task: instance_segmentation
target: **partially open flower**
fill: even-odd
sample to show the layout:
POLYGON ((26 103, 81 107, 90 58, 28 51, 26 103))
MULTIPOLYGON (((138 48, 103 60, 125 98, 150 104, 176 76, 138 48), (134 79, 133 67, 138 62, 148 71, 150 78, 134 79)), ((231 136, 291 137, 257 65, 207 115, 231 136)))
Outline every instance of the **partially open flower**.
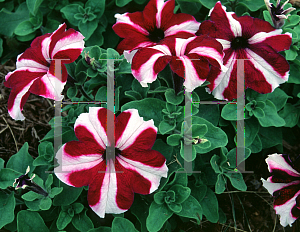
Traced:
POLYGON ((65 144, 59 149, 62 154, 62 161, 61 166, 54 169, 55 174, 60 180, 69 185, 76 187, 89 186, 88 195, 88 202, 90 206, 100 217, 104 218, 105 213, 111 213, 118 214, 127 211, 133 203, 134 197, 134 193, 144 194, 150 194, 158 188, 161 177, 167 177, 168 170, 165 157, 157 151, 151 150, 156 138, 157 129, 154 125, 153 120, 145 121, 139 115, 137 109, 129 109, 122 112, 119 116, 115 118, 115 143, 109 139, 107 135, 107 117, 114 117, 113 112, 101 107, 90 107, 88 113, 82 113, 77 119, 75 123, 75 133, 79 141, 72 141, 65 144), (115 144, 115 160, 108 157, 108 148, 111 144, 115 144))
POLYGON ((21 188, 23 189, 27 189, 42 195, 44 196, 48 196, 48 193, 41 187, 34 182, 33 181, 32 179, 35 177, 35 173, 30 179, 28 174, 30 170, 30 167, 28 166, 24 175, 22 175, 18 178, 16 178, 13 184, 13 188, 14 187, 14 185, 16 190, 21 188))
POLYGON ((137 48, 157 45, 157 43, 166 38, 188 38, 195 35, 196 32, 199 28, 200 23, 197 22, 193 16, 185 13, 174 14, 175 0, 171 0, 164 2, 164 0, 150 0, 142 12, 127 13, 121 14, 116 14, 117 22, 113 25, 113 29, 118 36, 124 38, 118 46, 117 51, 121 54, 125 49, 128 53, 137 48))
POLYGON ((281 51, 288 50, 292 42, 292 38, 291 33, 281 34, 283 29, 274 29, 269 22, 248 16, 243 16, 239 17, 233 12, 226 12, 226 7, 222 6, 221 2, 217 2, 214 8, 210 12, 210 19, 201 23, 198 33, 200 35, 204 34, 217 39, 223 46, 225 55, 223 60, 225 65, 228 69, 228 71, 217 74, 213 77, 215 81, 208 85, 209 89, 217 99, 224 100, 232 100, 238 98, 237 93, 237 83, 239 83, 237 72, 238 60, 244 60, 244 77, 245 89, 249 88, 264 94, 273 92, 276 87, 288 80, 289 72, 289 64, 283 56, 277 52, 281 51))
POLYGON ((187 39, 173 38, 167 39, 155 46, 151 47, 142 48, 138 51, 137 51, 132 60, 132 74, 140 83, 144 87, 156 80, 157 74, 165 68, 168 63, 169 63, 172 70, 175 73, 181 78, 185 79, 184 85, 187 91, 191 92, 196 88, 201 85, 207 80, 214 84, 214 80, 209 77, 219 75, 223 69, 223 71, 227 70, 223 65, 223 54, 222 45, 216 40, 205 35, 200 36, 195 36, 187 39))
POLYGON ((16 120, 24 120, 25 118, 21 112, 31 92, 32 93, 47 98, 59 101, 63 98, 61 93, 67 80, 68 75, 67 70, 64 64, 71 63, 75 61, 81 53, 84 47, 83 35, 73 29, 68 29, 66 32, 66 23, 60 25, 58 29, 51 34, 49 33, 35 38, 28 49, 23 53, 18 56, 16 64, 16 70, 6 75, 4 85, 9 88, 12 88, 8 101, 8 111, 11 117, 16 120), (61 68, 61 80, 55 76, 55 69, 58 69, 61 68), (61 59, 61 67, 55 67, 55 59, 61 59))
POLYGON ((275 28, 280 28, 284 25, 285 21, 290 15, 287 15, 292 11, 297 9, 292 7, 291 7, 285 10, 283 10, 284 6, 290 1, 288 0, 281 6, 280 5, 280 0, 277 0, 276 6, 275 6, 268 0, 264 0, 267 8, 270 14, 275 28))
POLYGON ((296 219, 300 217, 300 158, 298 158, 293 164, 288 155, 275 154, 271 154, 266 160, 270 172, 272 176, 266 180, 262 179, 263 185, 268 191, 268 192, 274 196, 274 207, 276 214, 280 214, 280 224, 283 226, 291 225, 296 219))

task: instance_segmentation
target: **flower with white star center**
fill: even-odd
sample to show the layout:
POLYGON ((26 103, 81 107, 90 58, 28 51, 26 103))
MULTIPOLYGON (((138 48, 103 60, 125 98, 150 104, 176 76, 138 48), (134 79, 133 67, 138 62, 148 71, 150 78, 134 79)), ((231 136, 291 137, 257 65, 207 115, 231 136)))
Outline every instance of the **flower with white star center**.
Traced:
POLYGON ((89 186, 88 193, 88 202, 93 211, 104 219, 105 213, 119 214, 128 210, 132 204, 134 199, 134 193, 144 194, 150 194, 158 188, 161 177, 167 177, 168 170, 165 157, 159 152, 151 149, 155 141, 156 137, 157 129, 154 125, 153 120, 145 121, 139 115, 137 109, 129 109, 122 112, 119 116, 114 119, 115 123, 115 143, 108 138, 107 133, 107 117, 114 117, 113 112, 101 107, 90 107, 88 113, 84 113, 80 114, 75 123, 75 134, 79 141, 74 141, 68 142, 61 147, 58 153, 62 153, 62 161, 61 166, 54 169, 55 174, 62 182, 75 187, 89 186), (115 159, 108 158, 106 144, 109 148, 111 144, 115 144, 115 159))

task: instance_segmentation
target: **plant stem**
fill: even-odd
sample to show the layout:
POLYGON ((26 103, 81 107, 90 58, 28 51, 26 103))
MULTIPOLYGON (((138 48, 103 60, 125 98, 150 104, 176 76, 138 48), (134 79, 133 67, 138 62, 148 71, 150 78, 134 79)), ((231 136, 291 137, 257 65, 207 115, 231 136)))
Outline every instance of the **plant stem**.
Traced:
POLYGON ((184 81, 184 78, 183 78, 179 76, 174 72, 172 71, 173 82, 174 84, 175 95, 176 95, 182 90, 184 81))

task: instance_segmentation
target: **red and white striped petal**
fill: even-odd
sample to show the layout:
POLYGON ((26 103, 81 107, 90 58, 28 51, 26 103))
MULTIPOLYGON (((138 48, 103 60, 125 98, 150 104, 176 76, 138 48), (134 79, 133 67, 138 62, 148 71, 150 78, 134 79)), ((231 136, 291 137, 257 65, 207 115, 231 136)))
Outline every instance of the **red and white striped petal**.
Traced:
POLYGON ((62 63, 71 63, 75 61, 81 53, 84 47, 84 36, 79 32, 78 32, 71 28, 66 31, 66 25, 65 23, 60 25, 58 29, 52 34, 50 38, 49 51, 50 57, 53 59, 67 59, 62 63))
POLYGON ((101 169, 105 173, 105 162, 102 157, 104 150, 99 147, 98 144, 92 142, 72 141, 63 145, 58 152, 62 154, 60 166, 55 168, 54 171, 56 175, 60 180, 69 185, 76 187, 80 187, 89 185, 92 181, 92 177, 97 174, 94 169, 98 169, 97 172, 101 169), (102 166, 104 162, 104 169, 102 166))
POLYGON ((156 80, 157 76, 158 73, 163 70, 170 60, 172 55, 168 47, 164 45, 157 45, 150 48, 143 48, 138 51, 134 56, 132 60, 132 65, 131 67, 133 76, 138 80, 143 87, 148 87, 147 83, 151 83, 156 80))
POLYGON ((145 131, 149 131, 147 132, 151 134, 151 132, 155 134, 155 137, 151 139, 150 141, 148 137, 145 142, 147 142, 148 143, 142 145, 147 147, 143 147, 139 148, 145 150, 150 149, 153 145, 155 141, 157 130, 157 129, 152 119, 148 121, 144 121, 142 117, 139 116, 138 111, 139 110, 133 109, 123 111, 117 118, 116 123, 116 147, 122 151, 123 150, 127 148, 133 144, 137 149, 136 139, 145 131))
POLYGON ((267 165, 268 163, 268 168, 272 176, 266 180, 262 179, 263 185, 268 191, 271 194, 275 197, 274 204, 274 208, 276 213, 280 215, 280 222, 282 226, 291 225, 300 215, 300 211, 297 199, 300 194, 300 173, 292 166, 294 166, 288 156, 284 155, 276 154, 271 154, 266 160, 267 165))
POLYGON ((12 88, 8 101, 8 111, 11 117, 16 120, 24 120, 25 118, 21 112, 26 101, 29 95, 29 90, 33 83, 38 79, 45 75, 45 70, 43 69, 35 68, 32 67, 28 68, 20 68, 12 72, 10 72, 6 75, 4 85, 9 88, 12 88))
MULTIPOLYGON (((102 149, 106 149, 106 146, 109 146, 107 138, 106 129, 106 121, 107 109, 103 108, 95 107, 90 107, 89 109, 89 113, 84 113, 80 114, 76 121, 74 126, 75 130, 76 137, 81 141, 85 142, 86 141, 90 141, 91 139, 97 142, 97 143, 102 149), (85 128, 86 132, 78 128, 82 127, 85 128)), ((111 116, 112 112, 108 114, 111 116)))

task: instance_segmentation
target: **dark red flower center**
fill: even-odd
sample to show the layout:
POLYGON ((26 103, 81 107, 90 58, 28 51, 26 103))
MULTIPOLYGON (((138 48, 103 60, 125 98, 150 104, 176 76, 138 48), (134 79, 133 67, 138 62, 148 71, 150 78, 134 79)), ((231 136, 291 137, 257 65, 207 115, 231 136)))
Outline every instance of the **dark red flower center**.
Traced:
POLYGON ((231 48, 235 50, 239 49, 243 49, 248 47, 248 40, 242 37, 236 37, 231 43, 231 48))
POLYGON ((150 30, 149 33, 148 37, 151 41, 156 43, 160 42, 160 40, 164 39, 164 32, 163 30, 158 28, 154 28, 151 32, 150 30))
MULTIPOLYGON (((108 157, 112 157, 112 154, 108 154, 110 149, 106 149, 103 155, 103 159, 106 160, 108 159, 106 158, 111 159, 108 157)), ((115 148, 115 157, 116 157, 121 154, 121 151, 117 148, 115 148)))

